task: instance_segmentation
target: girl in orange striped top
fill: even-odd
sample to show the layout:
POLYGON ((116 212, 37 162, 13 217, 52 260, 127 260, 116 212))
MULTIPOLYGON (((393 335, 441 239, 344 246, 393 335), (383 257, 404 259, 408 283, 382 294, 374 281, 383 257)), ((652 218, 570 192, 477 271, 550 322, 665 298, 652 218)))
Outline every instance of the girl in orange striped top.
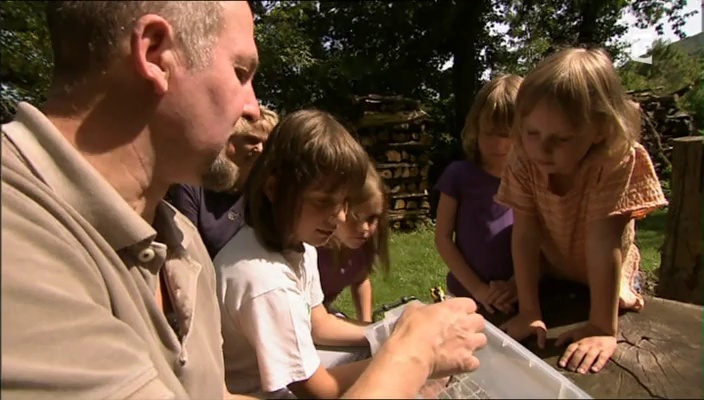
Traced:
POLYGON ((562 334, 556 345, 572 341, 559 361, 561 366, 582 373, 599 371, 615 351, 619 308, 638 310, 643 307, 643 299, 633 287, 641 258, 634 242, 634 221, 666 203, 649 155, 638 142, 640 129, 639 110, 627 97, 609 57, 602 49, 571 48, 558 52, 541 61, 523 80, 516 99, 516 114, 513 127, 516 143, 495 200, 514 208, 512 250, 520 313, 502 326, 510 335, 519 340, 536 333, 539 346, 544 348, 547 329, 542 320, 538 296, 538 282, 542 272, 588 285, 591 296, 590 316, 587 324, 562 334))

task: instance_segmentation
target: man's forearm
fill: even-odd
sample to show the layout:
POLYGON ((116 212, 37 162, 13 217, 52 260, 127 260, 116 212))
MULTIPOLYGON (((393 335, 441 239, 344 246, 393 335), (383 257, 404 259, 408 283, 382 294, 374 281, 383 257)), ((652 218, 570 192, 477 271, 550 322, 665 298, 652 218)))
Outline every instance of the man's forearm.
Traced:
POLYGON ((425 358, 419 352, 425 351, 417 346, 407 346, 392 336, 374 357, 359 378, 344 394, 341 398, 351 399, 356 398, 403 398, 407 399, 415 398, 430 374, 429 368, 425 358))

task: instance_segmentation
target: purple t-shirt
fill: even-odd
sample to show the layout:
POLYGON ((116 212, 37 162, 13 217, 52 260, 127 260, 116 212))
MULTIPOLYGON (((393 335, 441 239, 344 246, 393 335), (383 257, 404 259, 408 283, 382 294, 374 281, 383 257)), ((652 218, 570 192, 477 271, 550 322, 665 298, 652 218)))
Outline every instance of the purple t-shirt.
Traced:
POLYGON ((215 257, 220 250, 239 230, 242 226, 244 217, 242 211, 243 203, 240 194, 210 191, 202 188, 188 185, 176 185, 170 190, 171 202, 177 209, 193 222, 201 237, 211 258, 215 257))
MULTIPOLYGON (((507 280, 513 275, 513 266, 511 252, 511 235, 513 223, 513 213, 511 209, 494 201, 500 183, 500 179, 488 173, 472 162, 466 160, 452 162, 446 169, 436 184, 435 189, 455 199, 458 203, 455 224, 455 243, 468 264, 482 281, 507 280)), ((448 289, 453 295, 471 297, 467 291, 452 273, 448 273, 447 280, 448 289)))
POLYGON ((361 282, 367 273, 370 271, 373 260, 365 254, 362 248, 354 250, 347 261, 337 265, 334 265, 333 253, 331 249, 323 247, 318 247, 318 266, 321 284, 324 295, 323 305, 329 306, 344 289, 353 284, 361 282))

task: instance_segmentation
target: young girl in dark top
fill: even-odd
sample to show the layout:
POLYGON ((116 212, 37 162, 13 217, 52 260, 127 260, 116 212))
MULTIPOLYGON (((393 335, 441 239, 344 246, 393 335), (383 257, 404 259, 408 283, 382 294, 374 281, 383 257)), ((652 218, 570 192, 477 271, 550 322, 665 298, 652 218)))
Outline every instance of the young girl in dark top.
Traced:
POLYGON ((383 182, 374 165, 370 164, 364 186, 350 198, 349 207, 346 222, 338 226, 333 238, 324 246, 318 247, 318 265, 324 297, 324 305, 331 311, 331 304, 344 289, 349 287, 355 307, 357 319, 362 322, 372 322, 372 287, 370 275, 375 265, 379 265, 385 277, 389 271, 387 204, 383 182))
POLYGON ((437 212, 435 242, 440 255, 448 267, 447 284, 448 291, 455 296, 473 297, 490 314, 496 309, 508 313, 516 299, 516 293, 511 252, 511 235, 513 223, 513 214, 511 209, 494 201, 512 142, 508 135, 512 124, 515 98, 522 78, 515 75, 504 75, 491 80, 478 93, 468 114, 462 134, 463 144, 467 159, 454 162, 448 166, 434 188, 441 192, 437 212))

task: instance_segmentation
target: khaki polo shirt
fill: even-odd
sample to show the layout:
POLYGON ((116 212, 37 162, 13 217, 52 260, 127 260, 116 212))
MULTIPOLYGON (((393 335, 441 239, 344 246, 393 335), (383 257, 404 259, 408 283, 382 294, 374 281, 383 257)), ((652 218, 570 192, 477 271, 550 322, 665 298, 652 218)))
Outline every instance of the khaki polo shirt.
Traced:
POLYGON ((159 205, 153 226, 144 221, 65 139, 42 113, 28 104, 21 103, 14 122, 2 126, 2 326, 2 397, 9 399, 222 399, 224 379, 219 309, 216 298, 214 269, 204 246, 193 225, 166 202, 159 205), (170 324, 154 300, 160 270, 164 275, 175 312, 170 324))

